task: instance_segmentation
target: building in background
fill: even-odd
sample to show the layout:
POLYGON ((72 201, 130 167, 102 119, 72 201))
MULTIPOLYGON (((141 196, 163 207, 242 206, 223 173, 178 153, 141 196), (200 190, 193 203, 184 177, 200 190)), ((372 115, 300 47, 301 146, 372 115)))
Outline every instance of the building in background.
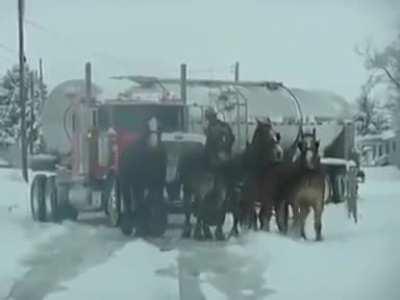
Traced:
POLYGON ((380 134, 372 134, 363 136, 357 138, 357 144, 358 148, 361 153, 361 164, 365 166, 377 166, 392 165, 396 165, 400 167, 400 131, 392 129, 384 132, 380 134))

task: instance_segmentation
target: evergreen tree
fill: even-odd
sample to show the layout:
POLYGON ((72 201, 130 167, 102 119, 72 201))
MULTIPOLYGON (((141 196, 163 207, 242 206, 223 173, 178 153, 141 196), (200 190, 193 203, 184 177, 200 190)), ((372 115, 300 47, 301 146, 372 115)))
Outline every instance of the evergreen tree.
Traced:
MULTIPOLYGON (((0 94, 0 145, 7 146, 12 145, 18 142, 20 137, 20 127, 21 117, 19 89, 20 84, 19 75, 19 66, 15 66, 8 70, 0 82, 0 88, 2 92, 0 94)), ((29 67, 25 65, 25 75, 26 77, 24 81, 26 97, 26 132, 29 144, 32 142, 33 150, 37 150, 40 146, 40 133, 41 129, 40 118, 40 114, 41 108, 47 96, 46 86, 41 84, 37 74, 33 75, 33 86, 31 83, 31 76, 29 67)))

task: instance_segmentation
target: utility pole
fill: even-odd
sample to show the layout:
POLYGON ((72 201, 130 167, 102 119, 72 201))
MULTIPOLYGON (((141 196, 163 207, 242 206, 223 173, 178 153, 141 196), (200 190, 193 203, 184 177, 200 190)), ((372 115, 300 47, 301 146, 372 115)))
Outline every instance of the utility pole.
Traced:
POLYGON ((44 90, 43 73, 43 62, 41 57, 39 60, 39 76, 40 92, 40 96, 41 102, 43 101, 44 97, 44 90))
POLYGON ((21 130, 20 134, 21 140, 21 162, 23 179, 28 182, 27 157, 27 150, 26 131, 25 108, 26 100, 24 79, 25 63, 26 59, 24 53, 24 32, 23 28, 24 10, 24 0, 18 0, 18 15, 19 49, 19 69, 20 83, 19 88, 21 119, 21 130))
POLYGON ((91 63, 89 62, 88 61, 85 65, 85 87, 86 93, 85 91, 86 97, 86 99, 87 103, 91 103, 93 102, 92 87, 92 74, 91 63))
POLYGON ((238 82, 239 80, 239 62, 236 62, 235 65, 235 79, 234 77, 235 82, 238 82))
POLYGON ((189 126, 188 127, 189 119, 189 113, 187 103, 187 65, 185 64, 181 64, 180 69, 180 98, 184 105, 184 111, 182 119, 183 123, 183 127, 185 131, 187 131, 189 126))
POLYGON ((32 156, 33 152, 33 146, 34 142, 33 137, 34 137, 33 132, 35 124, 35 113, 34 108, 35 88, 35 84, 34 79, 35 81, 34 72, 32 71, 29 73, 30 77, 30 103, 30 120, 29 129, 30 127, 29 134, 29 152, 32 156))

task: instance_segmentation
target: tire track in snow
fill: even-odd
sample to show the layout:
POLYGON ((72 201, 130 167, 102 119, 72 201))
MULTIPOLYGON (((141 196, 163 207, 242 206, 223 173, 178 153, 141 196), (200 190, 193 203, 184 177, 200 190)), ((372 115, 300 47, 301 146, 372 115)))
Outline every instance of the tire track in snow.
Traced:
POLYGON ((84 224, 66 222, 63 226, 67 226, 67 232, 37 247, 34 253, 22 262, 30 269, 20 280, 16 281, 6 299, 19 300, 42 300, 50 293, 63 288, 61 283, 73 278, 80 273, 87 269, 105 261, 117 250, 123 247, 129 240, 123 237, 116 229, 108 228, 104 226, 92 226, 84 224))

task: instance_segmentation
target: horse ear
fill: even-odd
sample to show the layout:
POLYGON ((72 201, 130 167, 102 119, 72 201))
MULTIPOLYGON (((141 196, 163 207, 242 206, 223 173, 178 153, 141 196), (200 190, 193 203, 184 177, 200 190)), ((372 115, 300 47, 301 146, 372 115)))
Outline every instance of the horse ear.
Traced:
POLYGON ((270 125, 272 125, 272 122, 270 118, 268 116, 265 121, 265 124, 270 125))

